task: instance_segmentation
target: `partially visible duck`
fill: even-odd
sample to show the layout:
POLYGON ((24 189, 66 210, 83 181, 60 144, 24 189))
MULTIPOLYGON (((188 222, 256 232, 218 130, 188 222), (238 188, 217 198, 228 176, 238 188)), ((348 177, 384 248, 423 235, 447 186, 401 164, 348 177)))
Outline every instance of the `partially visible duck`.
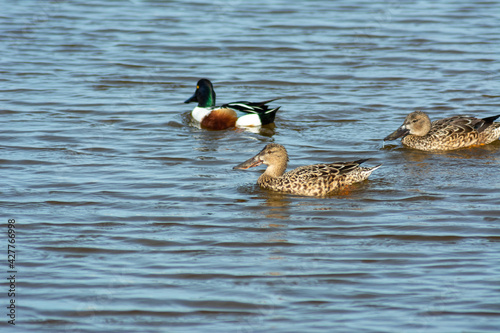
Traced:
POLYGON ((394 140, 402 136, 402 143, 409 147, 421 150, 430 151, 442 151, 451 150, 478 145, 488 144, 496 140, 500 137, 500 123, 494 122, 500 115, 489 117, 483 119, 466 116, 455 116, 434 121, 432 124, 428 115, 421 111, 416 111, 409 114, 402 125, 396 131, 384 138, 384 140, 394 140))
POLYGON ((195 94, 183 103, 197 102, 198 104, 192 111, 191 115, 195 120, 199 122, 202 128, 214 130, 220 130, 232 127, 255 127, 269 124, 274 122, 275 116, 280 107, 270 109, 267 104, 280 98, 277 98, 257 103, 251 102, 243 101, 224 104, 220 106, 215 106, 216 100, 216 95, 211 82, 207 79, 200 79, 197 84, 195 94), (239 117, 236 111, 240 111, 246 114, 239 117))
POLYGON ((257 183, 261 188, 282 192, 307 196, 325 196, 331 194, 337 190, 354 183, 360 182, 368 178, 372 172, 381 166, 381 164, 371 168, 359 166, 368 159, 363 159, 351 162, 344 162, 303 166, 285 173, 288 160, 288 155, 284 146, 279 144, 272 143, 265 146, 264 149, 255 156, 244 162, 234 167, 233 169, 246 169, 264 164, 268 166, 265 172, 258 178, 257 183))

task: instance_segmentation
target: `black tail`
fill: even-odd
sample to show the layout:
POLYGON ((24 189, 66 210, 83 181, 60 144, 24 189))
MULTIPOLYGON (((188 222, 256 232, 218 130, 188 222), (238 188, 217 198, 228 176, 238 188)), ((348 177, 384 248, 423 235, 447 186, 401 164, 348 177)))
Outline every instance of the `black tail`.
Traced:
POLYGON ((486 117, 488 118, 483 118, 482 121, 478 122, 475 126, 475 129, 480 133, 490 126, 491 125, 492 125, 495 120, 500 117, 500 115, 495 115, 497 116, 486 117))
POLYGON ((365 159, 361 159, 354 161, 354 163, 361 164, 369 160, 371 158, 367 158, 365 159))
POLYGON ((269 110, 262 114, 260 114, 260 118, 263 126, 264 125, 265 125, 273 123, 275 121, 275 117, 277 112, 280 108, 281 107, 276 107, 276 108, 269 110))

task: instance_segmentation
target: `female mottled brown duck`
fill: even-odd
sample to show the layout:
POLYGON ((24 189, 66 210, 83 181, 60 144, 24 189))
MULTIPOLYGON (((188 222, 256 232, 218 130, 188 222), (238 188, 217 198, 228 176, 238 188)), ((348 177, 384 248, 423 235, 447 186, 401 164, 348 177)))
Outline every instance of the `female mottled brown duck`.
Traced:
POLYGON ((438 120, 431 123, 430 118, 423 111, 416 111, 409 114, 402 125, 394 132, 383 140, 394 140, 402 136, 402 143, 409 147, 421 150, 430 151, 442 151, 451 150, 479 145, 488 144, 496 140, 500 137, 500 123, 494 122, 500 115, 490 117, 482 119, 468 116, 455 116, 438 120))
POLYGON ((359 166, 368 159, 359 160, 351 162, 344 162, 303 166, 285 173, 288 160, 288 155, 284 146, 279 144, 272 143, 265 146, 264 149, 255 156, 244 162, 234 167, 233 169, 246 169, 264 164, 268 166, 265 172, 258 178, 257 183, 262 188, 276 191, 308 196, 325 196, 331 194, 337 190, 354 183, 360 182, 368 178, 371 173, 381 165, 369 168, 359 166))

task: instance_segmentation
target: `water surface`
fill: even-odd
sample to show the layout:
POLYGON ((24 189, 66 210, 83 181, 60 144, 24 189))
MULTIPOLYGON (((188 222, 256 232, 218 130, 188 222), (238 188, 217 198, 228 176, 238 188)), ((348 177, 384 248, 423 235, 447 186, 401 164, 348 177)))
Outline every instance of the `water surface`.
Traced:
MULTIPOLYGON (((40 1, 24 0, 13 3, 1 1, 0 106, 3 123, 0 150, 2 181, 0 193, 4 229, 10 218, 17 219, 17 312, 15 329, 8 325, 3 309, 2 331, 34 332, 497 332, 500 325, 500 142, 478 148, 442 153, 426 153, 405 148, 398 142, 382 143, 382 139, 398 127, 408 113, 419 108, 435 119, 460 113, 486 117, 500 113, 500 38, 498 31, 499 1, 400 2, 396 1, 222 1, 40 1), (263 167, 235 172, 232 167, 254 155, 270 141, 286 145, 290 156, 289 168, 316 163, 371 158, 366 165, 384 164, 368 180, 329 198, 312 198, 271 193, 254 185, 263 167), (219 103, 284 97, 275 103, 282 106, 274 125, 255 132, 237 130, 205 131, 191 125, 188 112, 195 106, 181 103, 193 94, 198 78, 212 79, 219 103)), ((2 304, 9 302, 4 292, 2 304)))

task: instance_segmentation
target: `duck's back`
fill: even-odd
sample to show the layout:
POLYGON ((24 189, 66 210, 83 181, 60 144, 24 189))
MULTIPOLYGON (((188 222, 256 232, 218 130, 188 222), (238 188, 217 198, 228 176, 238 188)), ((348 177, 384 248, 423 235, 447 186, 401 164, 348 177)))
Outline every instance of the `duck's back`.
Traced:
POLYGON ((442 135, 451 135, 455 134, 464 135, 471 133, 478 132, 477 129, 484 123, 483 119, 460 115, 433 121, 431 127, 429 134, 436 133, 444 133, 442 135))

